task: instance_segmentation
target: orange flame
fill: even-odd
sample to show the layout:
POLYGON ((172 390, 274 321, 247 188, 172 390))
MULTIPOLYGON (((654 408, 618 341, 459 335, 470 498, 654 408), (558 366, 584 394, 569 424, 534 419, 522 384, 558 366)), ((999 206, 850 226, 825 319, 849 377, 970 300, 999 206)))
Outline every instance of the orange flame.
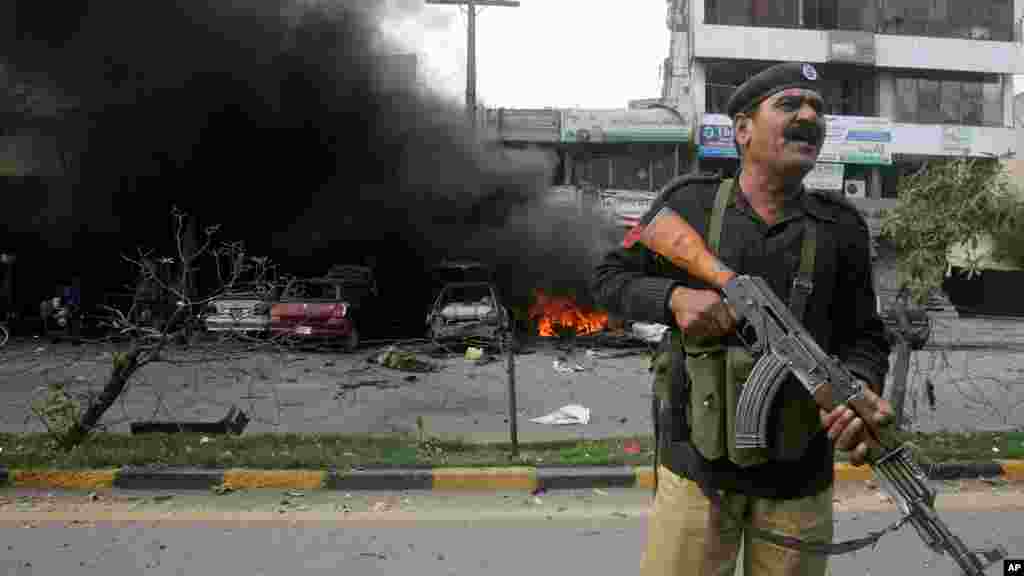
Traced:
POLYGON ((535 289, 535 303, 529 308, 529 319, 537 320, 538 334, 546 337, 555 336, 558 327, 571 327, 575 329, 577 335, 583 335, 596 333, 606 329, 608 322, 608 313, 581 308, 572 297, 563 297, 549 296, 541 290, 535 289))

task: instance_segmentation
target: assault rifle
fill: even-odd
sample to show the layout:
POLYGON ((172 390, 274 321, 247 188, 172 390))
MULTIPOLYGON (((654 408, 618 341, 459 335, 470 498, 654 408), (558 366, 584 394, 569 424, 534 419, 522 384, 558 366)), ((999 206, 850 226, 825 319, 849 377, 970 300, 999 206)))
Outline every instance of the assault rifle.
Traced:
POLYGON ((904 520, 911 523, 926 545, 935 552, 949 554, 966 576, 984 576, 985 566, 1003 559, 1006 552, 999 548, 978 553, 969 549, 939 517, 934 509, 935 492, 927 483, 927 476, 912 459, 905 445, 899 445, 893 429, 877 426, 869 417, 871 409, 864 394, 866 384, 845 368, 838 359, 825 353, 813 338, 762 278, 735 274, 711 253, 698 233, 674 211, 666 206, 632 238, 719 291, 735 316, 737 336, 758 360, 743 388, 738 403, 736 425, 736 447, 756 448, 766 447, 769 409, 782 382, 790 375, 795 376, 813 397, 817 405, 827 412, 844 403, 859 415, 878 446, 871 446, 867 460, 880 484, 902 511, 904 520))

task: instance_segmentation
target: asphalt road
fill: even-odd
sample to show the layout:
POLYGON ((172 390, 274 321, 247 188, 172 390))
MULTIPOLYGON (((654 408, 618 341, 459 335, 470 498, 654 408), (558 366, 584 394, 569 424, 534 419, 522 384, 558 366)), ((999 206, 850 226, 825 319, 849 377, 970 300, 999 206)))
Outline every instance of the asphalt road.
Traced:
MULTIPOLYGON (((469 574, 635 574, 644 545, 649 493, 637 490, 569 491, 532 496, 524 493, 475 494, 401 493, 335 493, 287 494, 270 491, 222 495, 125 492, 89 496, 8 490, 0 492, 0 574, 20 576, 62 574, 169 574, 268 575, 365 573, 434 575, 469 574)), ((1024 532, 1020 526, 1024 504, 1020 487, 956 489, 951 483, 939 498, 939 513, 958 534, 975 546, 988 542, 1005 546, 1011 556, 1024 556, 1024 532)), ((926 550, 909 527, 884 538, 875 549, 833 559, 832 575, 911 575, 954 574, 953 563, 926 550)), ((837 539, 851 538, 885 526, 895 518, 894 508, 869 490, 837 492, 837 539)), ((1002 574, 1001 564, 987 573, 1002 574)))

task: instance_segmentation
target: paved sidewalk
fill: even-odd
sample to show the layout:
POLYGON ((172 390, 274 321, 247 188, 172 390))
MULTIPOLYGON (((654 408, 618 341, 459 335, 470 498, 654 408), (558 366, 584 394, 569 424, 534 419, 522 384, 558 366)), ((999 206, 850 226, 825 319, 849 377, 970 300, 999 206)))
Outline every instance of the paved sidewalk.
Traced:
MULTIPOLYGON (((128 421, 150 419, 216 420, 224 416, 231 405, 236 405, 253 418, 246 432, 372 434, 417 431, 417 418, 422 418, 426 435, 481 442, 508 440, 508 389, 505 357, 481 366, 457 356, 441 360, 419 355, 442 366, 438 373, 411 373, 385 368, 366 362, 381 348, 367 348, 354 353, 253 353, 239 359, 150 365, 143 369, 103 420, 113 431, 128 432, 128 421)), ((515 358, 519 440, 524 442, 651 434, 649 361, 644 350, 600 349, 595 357, 582 347, 569 357, 548 344, 515 358), (584 425, 554 426, 529 422, 570 403, 590 408, 590 421, 584 425), (553 364, 564 355, 567 364, 583 370, 560 373, 553 364)), ((1005 350, 1010 343, 1024 347, 1024 322, 937 319, 933 342, 939 346, 966 345, 972 349, 950 351, 930 349, 913 354, 906 410, 914 429, 926 432, 941 430, 1000 430, 1024 426, 1024 413, 1017 409, 1024 401, 1024 353, 1005 350), (933 410, 926 395, 926 380, 933 382, 936 403, 933 410)), ((10 346, 0 351, 0 432, 42 431, 27 409, 34 389, 48 382, 65 381, 72 392, 99 391, 110 369, 109 348, 98 346, 10 346)))
MULTIPOLYGON (((502 357, 481 366, 458 355, 441 360, 421 353, 418 358, 440 364, 440 372, 412 373, 383 367, 366 361, 382 351, 379 347, 354 353, 253 353, 242 359, 181 365, 153 364, 142 369, 120 401, 109 410, 104 420, 116 432, 127 432, 130 419, 156 419, 219 420, 233 403, 253 418, 246 432, 369 434, 416 433, 418 417, 422 417, 426 434, 449 439, 462 438, 476 442, 509 440, 507 359, 502 357)), ((521 442, 650 434, 650 379, 646 349, 603 349, 595 357, 582 348, 570 355, 545 344, 515 358, 519 438, 521 442), (548 414, 568 404, 580 404, 591 409, 590 421, 585 425, 555 426, 530 423, 530 419, 548 414), (553 364, 560 359, 583 370, 560 373, 553 364)), ((0 432, 42 431, 39 421, 25 421, 33 390, 48 380, 67 381, 72 391, 99 391, 111 365, 104 348, 84 347, 80 350, 50 346, 38 353, 22 349, 18 361, 0 365, 0 432), (68 359, 77 352, 81 359, 68 359)))

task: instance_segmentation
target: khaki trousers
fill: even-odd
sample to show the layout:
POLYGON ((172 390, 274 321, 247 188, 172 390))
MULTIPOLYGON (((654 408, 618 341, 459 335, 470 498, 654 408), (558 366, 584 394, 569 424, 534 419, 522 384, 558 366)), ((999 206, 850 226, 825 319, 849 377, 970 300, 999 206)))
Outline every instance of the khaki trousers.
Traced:
MULTIPOLYGON (((658 488, 649 522, 647 543, 641 566, 640 576, 733 576, 736 572, 742 542, 742 575, 747 576, 827 576, 827 556, 794 551, 750 536, 734 523, 727 514, 711 508, 710 503, 697 484, 661 466, 658 470, 658 488)), ((804 539, 831 542, 833 537, 833 513, 832 492, 830 488, 813 497, 791 500, 772 500, 720 492, 722 504, 730 509, 733 515, 758 528, 804 539)))

